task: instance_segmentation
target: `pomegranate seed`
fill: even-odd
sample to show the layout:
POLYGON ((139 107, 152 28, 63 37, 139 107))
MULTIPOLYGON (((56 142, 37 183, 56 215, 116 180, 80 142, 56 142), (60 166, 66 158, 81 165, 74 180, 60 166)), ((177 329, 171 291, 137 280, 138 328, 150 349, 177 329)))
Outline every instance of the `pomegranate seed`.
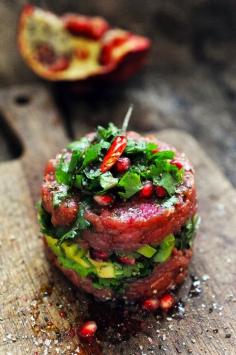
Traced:
POLYGON ((119 262, 120 262, 127 265, 134 265, 136 262, 135 258, 127 256, 122 256, 118 258, 119 262))
POLYGON ((168 312, 170 308, 172 308, 175 302, 175 301, 174 297, 170 294, 165 294, 160 300, 160 307, 163 311, 168 312))
POLYGON ((111 196, 107 195, 96 195, 93 197, 96 202, 100 205, 103 206, 107 206, 113 202, 113 198, 111 196))
POLYGON ((94 336, 94 335, 97 330, 97 324, 93 321, 88 321, 86 322, 80 327, 79 332, 79 336, 84 337, 90 337, 94 336))
POLYGON ((115 168, 118 173, 122 173, 128 170, 130 166, 130 159, 127 157, 123 157, 118 159, 115 165, 115 168))
POLYGON ((153 184, 150 182, 146 182, 141 189, 139 193, 140 198, 150 198, 152 196, 153 192, 153 184))
POLYGON ((174 165, 179 169, 183 168, 183 166, 182 162, 181 162, 177 160, 173 160, 172 159, 171 164, 174 165))
POLYGON ((109 254, 103 251, 95 250, 94 249, 90 251, 91 256, 93 259, 102 260, 107 260, 109 258, 109 254))
POLYGON ((157 197, 162 198, 164 198, 166 196, 167 192, 162 186, 156 186, 156 189, 155 189, 157 197))
POLYGON ((158 309, 160 304, 159 300, 154 298, 152 298, 144 300, 143 305, 142 303, 142 308, 148 311, 154 311, 158 309))
POLYGON ((51 65, 49 66, 49 70, 55 72, 57 72, 65 70, 69 67, 70 63, 70 62, 67 58, 63 57, 58 57, 55 62, 51 65))

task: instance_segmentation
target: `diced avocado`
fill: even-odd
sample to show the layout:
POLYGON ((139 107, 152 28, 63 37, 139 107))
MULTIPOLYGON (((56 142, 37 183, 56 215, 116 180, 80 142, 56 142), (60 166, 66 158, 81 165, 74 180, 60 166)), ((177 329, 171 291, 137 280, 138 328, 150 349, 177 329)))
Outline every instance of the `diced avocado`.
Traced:
POLYGON ((141 247, 137 250, 137 254, 138 253, 148 258, 150 258, 155 254, 157 250, 154 248, 148 245, 145 245, 141 247))
POLYGON ((89 261, 94 265, 95 269, 95 271, 98 277, 105 278, 116 278, 115 271, 113 264, 109 262, 100 262, 89 258, 89 261))
POLYGON ((54 238, 53 238, 50 236, 46 235, 45 237, 48 245, 49 247, 53 252, 55 254, 58 256, 62 254, 62 253, 61 249, 59 245, 57 245, 58 241, 58 239, 54 238))
POLYGON ((63 249, 67 257, 73 259, 74 255, 77 254, 79 249, 77 244, 73 243, 74 244, 67 243, 69 242, 65 242, 61 244, 62 249, 63 249))
POLYGON ((79 254, 75 255, 74 255, 72 259, 73 260, 82 266, 86 268, 88 268, 92 266, 88 263, 90 262, 88 262, 81 257, 80 258, 79 254))
POLYGON ((85 254, 85 251, 79 247, 76 243, 70 244, 65 242, 63 243, 62 244, 62 249, 64 250, 66 257, 67 257, 72 260, 84 267, 88 269, 91 265, 85 260, 81 257, 85 254))
POLYGON ((175 245, 175 238, 173 234, 171 234, 167 236, 160 245, 159 248, 158 252, 156 254, 153 259, 156 262, 163 262, 167 260, 170 256, 175 245))

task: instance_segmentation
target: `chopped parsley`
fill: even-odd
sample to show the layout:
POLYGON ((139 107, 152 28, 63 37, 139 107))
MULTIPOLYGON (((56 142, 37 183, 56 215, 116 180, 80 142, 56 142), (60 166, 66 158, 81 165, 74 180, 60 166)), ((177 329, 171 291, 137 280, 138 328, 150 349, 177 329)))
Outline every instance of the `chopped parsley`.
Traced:
MULTIPOLYGON (((142 139, 138 140, 131 138, 127 139, 127 144, 122 156, 128 157, 131 161, 130 168, 122 174, 117 172, 114 167, 104 173, 101 172, 100 167, 104 157, 115 138, 123 133, 113 123, 109 123, 107 127, 98 126, 97 130, 93 138, 84 137, 77 141, 71 143, 67 146, 67 150, 63 153, 59 162, 56 168, 56 179, 58 183, 66 185, 68 195, 75 187, 81 195, 91 196, 103 193, 108 190, 118 199, 126 200, 130 198, 138 192, 144 182, 148 180, 152 181, 154 185, 161 185, 167 192, 170 199, 175 193, 179 184, 183 181, 184 169, 178 169, 175 165, 171 164, 171 160, 175 157, 175 152, 171 150, 159 151, 157 143, 148 142, 142 139)), ((55 195, 55 206, 64 198, 64 194, 59 193, 55 195)))

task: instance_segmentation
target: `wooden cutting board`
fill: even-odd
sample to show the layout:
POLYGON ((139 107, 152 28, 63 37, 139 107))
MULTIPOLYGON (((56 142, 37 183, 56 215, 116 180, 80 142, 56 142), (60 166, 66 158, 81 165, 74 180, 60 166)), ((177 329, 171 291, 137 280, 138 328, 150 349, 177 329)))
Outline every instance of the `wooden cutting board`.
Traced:
POLYGON ((221 172, 220 167, 212 162, 194 139, 183 131, 169 130, 158 132, 158 137, 174 145, 187 153, 195 165, 199 198, 199 207, 202 223, 195 245, 195 252, 190 273, 195 276, 194 289, 190 277, 180 291, 185 310, 184 317, 174 315, 163 319, 158 316, 143 314, 134 307, 126 311, 121 307, 115 308, 111 305, 97 303, 88 296, 80 293, 56 270, 49 265, 45 258, 36 218, 35 204, 39 196, 39 187, 45 161, 65 146, 67 140, 62 123, 51 99, 45 89, 39 86, 14 87, 0 93, 0 111, 11 129, 12 148, 22 145, 23 153, 18 159, 0 164, 0 340, 0 354, 123 354, 127 355, 136 354, 236 354, 236 214, 236 192, 221 172), (79 325, 86 319, 95 319, 99 326, 96 340, 91 343, 80 341, 76 334, 79 325), (188 297, 190 287, 192 296, 199 293, 197 288, 202 288, 202 292, 196 297, 188 297))

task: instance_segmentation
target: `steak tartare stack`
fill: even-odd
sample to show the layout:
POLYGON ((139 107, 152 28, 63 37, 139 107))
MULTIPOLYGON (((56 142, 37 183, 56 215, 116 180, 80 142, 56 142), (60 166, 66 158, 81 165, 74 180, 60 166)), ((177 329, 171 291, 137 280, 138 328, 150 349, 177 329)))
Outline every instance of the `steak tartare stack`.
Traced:
POLYGON ((39 219, 48 257, 75 285, 102 300, 120 298, 132 300, 154 296, 161 297, 166 291, 171 290, 184 281, 192 254, 192 244, 198 222, 196 214, 197 203, 193 169, 185 155, 178 152, 174 148, 152 136, 144 137, 134 132, 126 132, 125 127, 119 129, 111 123, 106 128, 98 126, 96 131, 72 143, 46 165, 41 191, 42 200, 39 209, 39 219))

